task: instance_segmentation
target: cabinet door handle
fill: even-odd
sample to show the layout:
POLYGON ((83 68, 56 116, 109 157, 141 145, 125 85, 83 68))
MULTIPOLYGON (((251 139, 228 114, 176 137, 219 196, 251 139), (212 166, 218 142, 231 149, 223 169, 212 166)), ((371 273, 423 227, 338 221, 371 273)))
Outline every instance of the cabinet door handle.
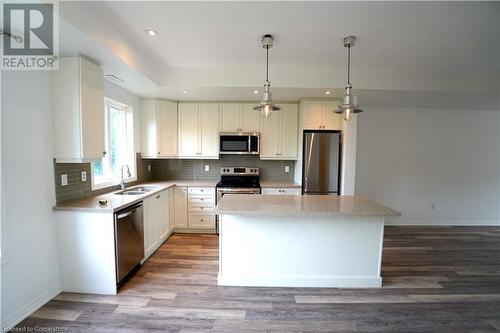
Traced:
POLYGON ((157 194, 156 199, 159 199, 160 197, 160 195, 158 195, 157 194))
POLYGON ((104 157, 107 153, 106 151, 103 151, 102 155, 103 154, 104 157))
POLYGON ((204 222, 204 219, 200 219, 201 222, 204 222))

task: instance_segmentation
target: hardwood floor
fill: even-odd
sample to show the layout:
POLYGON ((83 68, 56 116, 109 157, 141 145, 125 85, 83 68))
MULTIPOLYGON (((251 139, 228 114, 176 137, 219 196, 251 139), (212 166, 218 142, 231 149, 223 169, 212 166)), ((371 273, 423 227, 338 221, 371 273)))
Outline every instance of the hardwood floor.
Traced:
POLYGON ((305 332, 500 332, 500 227, 386 227, 383 261, 384 287, 379 289, 274 288, 218 287, 216 281, 218 266, 218 240, 216 235, 173 235, 120 290, 117 296, 82 295, 63 293, 21 323, 18 328, 28 327, 57 328, 63 332, 255 332, 260 331, 305 332))

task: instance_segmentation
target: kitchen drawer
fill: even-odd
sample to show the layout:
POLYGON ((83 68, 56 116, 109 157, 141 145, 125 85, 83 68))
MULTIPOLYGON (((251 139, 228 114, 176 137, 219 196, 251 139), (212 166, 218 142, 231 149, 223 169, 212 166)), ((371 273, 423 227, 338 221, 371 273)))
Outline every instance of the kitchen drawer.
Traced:
POLYGON ((299 188, 263 188, 261 192, 263 194, 282 195, 301 195, 301 189, 299 188))
POLYGON ((189 207, 189 212, 202 213, 208 212, 212 212, 214 207, 213 205, 199 204, 190 204, 189 207))
POLYGON ((215 229, 215 215, 211 214, 189 214, 189 228, 211 229, 215 229))
POLYGON ((197 195, 189 195, 189 196, 188 200, 190 204, 209 204, 214 205, 215 201, 215 199, 213 196, 197 195))
POLYGON ((196 195, 208 195, 215 196, 215 188, 211 187, 189 187, 188 189, 188 193, 191 195, 195 194, 196 195))

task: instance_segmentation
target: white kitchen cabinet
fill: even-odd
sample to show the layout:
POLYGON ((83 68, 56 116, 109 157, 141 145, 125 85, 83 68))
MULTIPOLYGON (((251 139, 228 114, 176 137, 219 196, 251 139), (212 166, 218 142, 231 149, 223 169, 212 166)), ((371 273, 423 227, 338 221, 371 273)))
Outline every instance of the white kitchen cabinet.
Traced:
POLYGON ((296 104, 280 104, 282 110, 275 112, 267 119, 263 118, 261 122, 261 134, 260 159, 281 159, 288 160, 297 159, 298 123, 298 108, 296 104))
POLYGON ((258 111, 253 109, 258 103, 246 103, 244 104, 240 104, 240 108, 241 126, 243 132, 259 132, 260 130, 261 113, 258 111))
POLYGON ((218 119, 219 115, 218 110, 218 104, 205 103, 207 104, 200 104, 200 142, 201 152, 200 156, 206 158, 219 158, 219 128, 218 119))
POLYGON ((261 194, 281 195, 301 195, 301 189, 299 188, 262 188, 261 190, 261 194))
POLYGON ((177 187, 176 185, 174 192, 175 199, 174 200, 175 206, 174 213, 174 222, 175 220, 174 228, 188 228, 188 207, 187 209, 188 202, 187 187, 177 187))
POLYGON ((172 200, 172 188, 168 188, 149 197, 143 200, 144 228, 144 242, 145 258, 147 258, 167 239, 171 232, 172 200))
POLYGON ((219 113, 218 104, 212 103, 179 103, 179 156, 186 158, 206 158, 217 159, 219 150, 218 145, 219 113))
POLYGON ((159 99, 143 99, 141 102, 141 118, 142 156, 148 158, 175 157, 178 155, 178 146, 177 142, 178 138, 177 130, 178 128, 177 103, 159 99))
POLYGON ((336 109, 340 102, 336 101, 311 101, 307 100, 301 102, 301 108, 303 123, 302 125, 303 129, 318 130, 341 130, 340 116, 332 111, 336 109))
POLYGON ((224 104, 220 104, 220 132, 236 132, 241 131, 240 112, 240 108, 239 104, 234 104, 226 103, 224 104))
POLYGON ((54 72, 54 114, 54 156, 57 162, 76 163, 87 162, 100 159, 105 155, 105 117, 103 87, 103 72, 99 65, 86 58, 81 57, 64 57, 59 59, 59 70, 54 72))
POLYGON ((252 108, 257 104, 245 103, 241 104, 231 103, 220 104, 220 132, 260 132, 260 113, 252 108))
POLYGON ((188 225, 189 229, 215 229, 215 214, 212 212, 215 205, 215 187, 188 187, 188 225))

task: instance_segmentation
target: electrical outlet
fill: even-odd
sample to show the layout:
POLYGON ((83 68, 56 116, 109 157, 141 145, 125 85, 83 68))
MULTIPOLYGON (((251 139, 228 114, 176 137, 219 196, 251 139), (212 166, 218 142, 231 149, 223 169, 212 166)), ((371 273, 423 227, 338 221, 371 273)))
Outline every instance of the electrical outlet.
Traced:
POLYGON ((209 164, 205 164, 204 168, 205 172, 209 172, 210 171, 210 167, 209 164))
POLYGON ((81 173, 81 180, 82 182, 86 182, 87 180, 87 174, 85 170, 82 170, 81 173))
POLYGON ((147 166, 147 171, 150 172, 151 172, 151 166, 149 163, 147 166))
POLYGON ((61 174, 61 186, 67 186, 68 184, 68 179, 67 174, 61 174))
POLYGON ((284 171, 285 173, 289 173, 290 171, 290 169, 288 165, 285 165, 284 167, 284 171))

